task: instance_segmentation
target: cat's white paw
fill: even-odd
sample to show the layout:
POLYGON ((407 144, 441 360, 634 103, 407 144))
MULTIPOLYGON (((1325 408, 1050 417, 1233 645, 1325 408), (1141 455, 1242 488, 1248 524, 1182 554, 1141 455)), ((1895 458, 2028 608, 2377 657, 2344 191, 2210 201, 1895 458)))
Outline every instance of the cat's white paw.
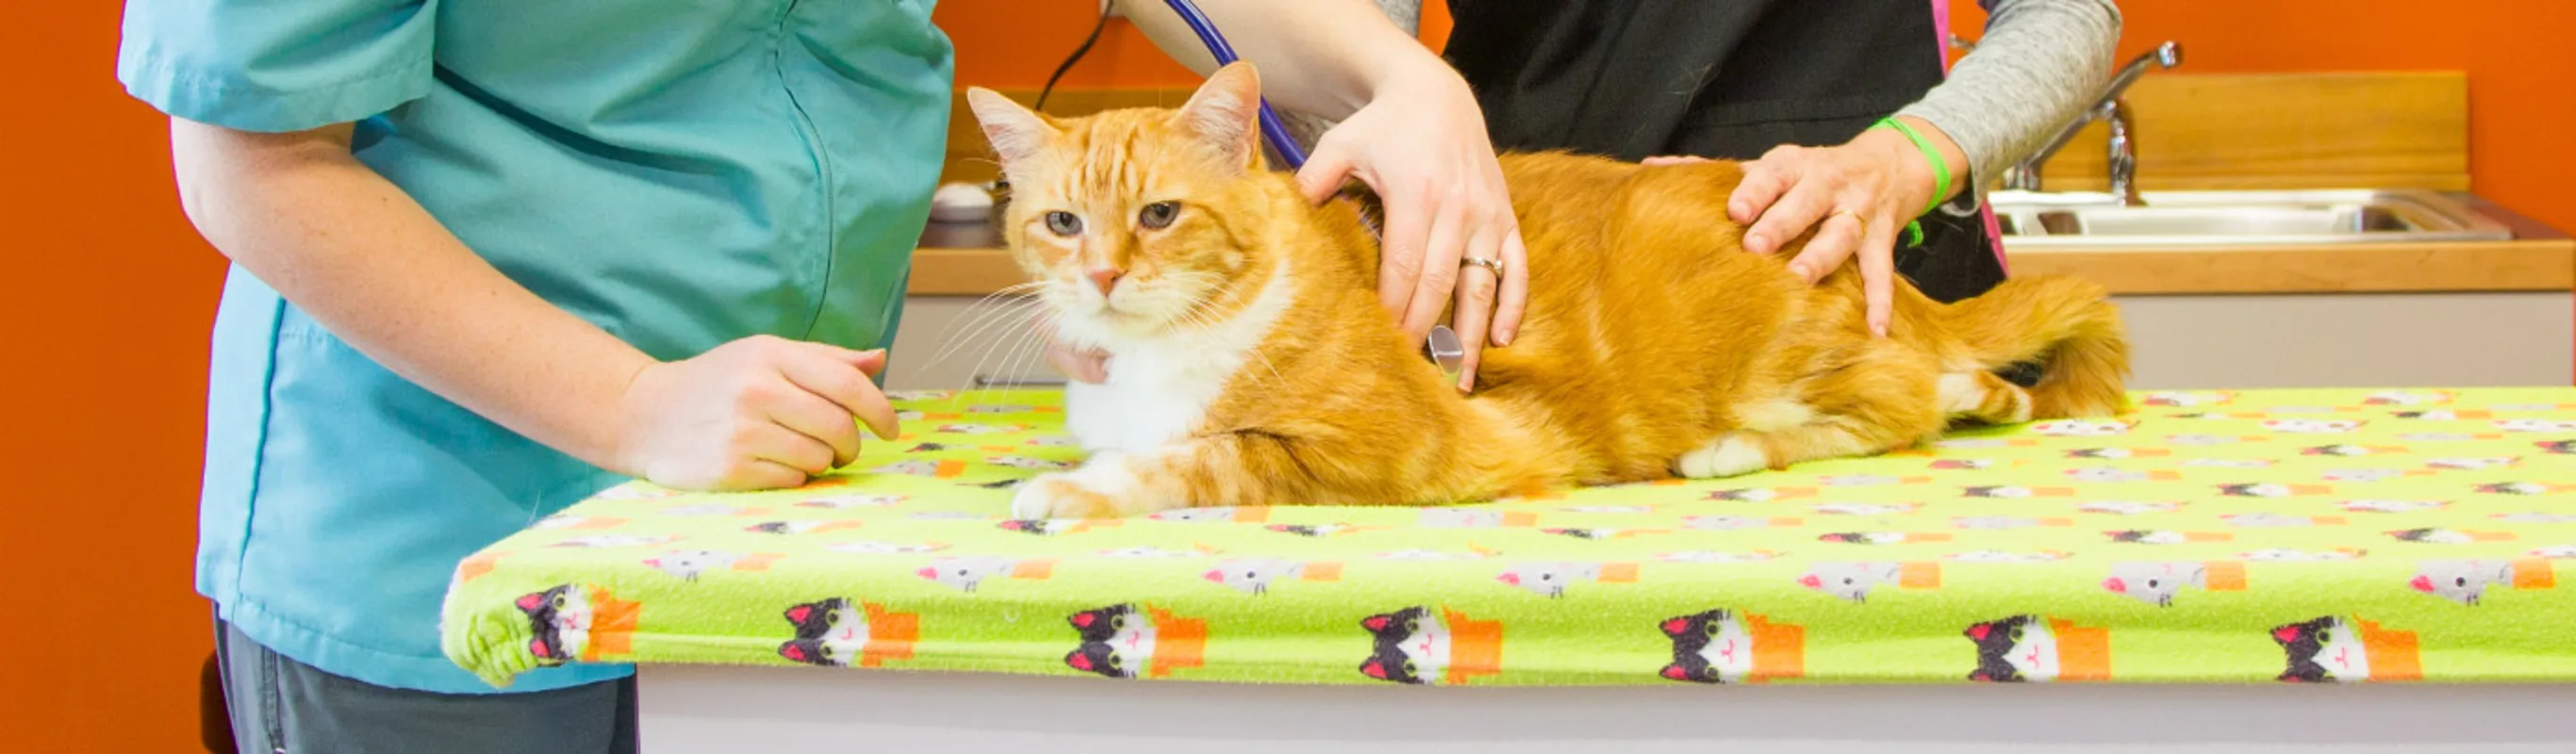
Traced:
POLYGON ((1040 520, 1062 518, 1088 518, 1080 509, 1099 508, 1098 494, 1085 489, 1077 482, 1071 481, 1069 473, 1056 472, 1039 475, 1020 484, 1011 505, 1011 517, 1022 520, 1040 520))
POLYGON ((1736 476, 1768 468, 1768 460, 1758 444, 1749 441, 1738 435, 1730 434, 1716 441, 1686 453, 1676 463, 1676 471, 1685 478, 1710 478, 1736 476))
POLYGON ((1042 474, 1020 484, 1012 504, 1012 516, 1022 520, 1053 519, 1110 518, 1150 512, 1139 497, 1140 484, 1124 459, 1105 453, 1075 470, 1042 474))

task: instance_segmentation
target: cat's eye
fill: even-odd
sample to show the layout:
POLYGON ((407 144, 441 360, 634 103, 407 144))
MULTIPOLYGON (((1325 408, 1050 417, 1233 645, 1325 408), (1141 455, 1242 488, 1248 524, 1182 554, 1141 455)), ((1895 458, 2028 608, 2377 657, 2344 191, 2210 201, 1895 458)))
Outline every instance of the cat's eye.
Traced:
POLYGON ((1078 235, 1082 232, 1082 222, 1079 217, 1069 212, 1061 211, 1048 211, 1044 217, 1047 228, 1056 235, 1068 237, 1078 235))
POLYGON ((1160 229, 1168 227, 1176 217, 1179 207, 1178 202, 1164 201, 1146 205, 1139 213, 1139 225, 1149 229, 1160 229))
POLYGON ((2008 635, 2010 641, 2017 643, 2023 640, 2024 636, 2024 630, 2018 625, 2011 629, 2008 635))
POLYGON ((1713 621, 1705 624, 1704 629, 1707 634, 1711 636, 1716 636, 1720 634, 1722 627, 1719 623, 1713 621))
POLYGON ((1127 617, 1123 614, 1113 615, 1111 622, 1111 628, 1114 630, 1124 630, 1127 625, 1127 617))
POLYGON ((818 655, 822 658, 827 659, 832 658, 835 653, 833 647, 828 644, 817 644, 818 655))
POLYGON ((551 598, 552 606, 559 609, 567 606, 567 599, 563 596, 559 594, 551 598))
POLYGON ((1407 658, 1402 667, 1406 676, 1418 676, 1417 664, 1413 661, 1407 658))
POLYGON ((824 613, 826 625, 836 625, 838 621, 838 611, 828 611, 824 613))
POLYGON ((1114 668, 1123 668, 1124 666, 1122 655, 1113 649, 1106 657, 1107 666, 1114 668))
POLYGON ((2327 644, 2332 642, 2332 637, 2330 631, 2322 629, 2316 632, 2316 640, 2320 645, 2327 644))
POLYGON ((1418 621, 1414 619, 1408 619, 1405 625, 1407 633, 1419 633, 1419 628, 1418 621))

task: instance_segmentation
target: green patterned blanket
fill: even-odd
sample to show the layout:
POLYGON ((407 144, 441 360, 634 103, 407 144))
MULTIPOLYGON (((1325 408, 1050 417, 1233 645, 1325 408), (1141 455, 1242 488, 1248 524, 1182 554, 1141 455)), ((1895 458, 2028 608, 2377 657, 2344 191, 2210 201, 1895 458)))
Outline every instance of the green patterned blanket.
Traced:
POLYGON ((1957 434, 1930 448, 1720 481, 1637 484, 1462 508, 1239 507, 1176 511, 1148 519, 1091 522, 1008 520, 1014 481, 1074 462, 1052 391, 899 395, 907 436, 872 446, 851 472, 796 491, 687 495, 636 482, 607 491, 463 561, 447 597, 443 630, 448 656, 497 685, 530 668, 564 662, 769 664, 1241 682, 1556 685, 1710 682, 1971 682, 2576 681, 2576 586, 2560 586, 2554 567, 2576 549, 2576 389, 2143 393, 2141 411, 2121 421, 2063 421, 1957 434))

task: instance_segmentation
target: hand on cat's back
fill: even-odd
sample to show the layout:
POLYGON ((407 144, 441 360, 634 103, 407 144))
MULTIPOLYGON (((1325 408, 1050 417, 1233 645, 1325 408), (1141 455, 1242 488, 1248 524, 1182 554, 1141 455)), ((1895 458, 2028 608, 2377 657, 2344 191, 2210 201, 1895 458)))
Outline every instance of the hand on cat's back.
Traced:
MULTIPOLYGON (((1940 186, 1926 154, 1898 130, 1874 127, 1845 144, 1825 147, 1780 146, 1743 165, 1746 173, 1727 204, 1730 219, 1746 226, 1743 249, 1756 254, 1773 254, 1810 229, 1815 233, 1789 266, 1813 285, 1854 258, 1858 258, 1872 330, 1883 337, 1893 312, 1895 246, 1902 229, 1931 205, 1940 186)), ((1946 136, 1926 122, 1914 126, 1944 159, 1958 163, 1952 173, 1965 172, 1965 160, 1946 136)), ((1703 161, 1695 156, 1648 157, 1643 164, 1653 166, 1703 161)))
POLYGON ((1382 301, 1419 348, 1447 304, 1455 302, 1452 326, 1466 350, 1459 389, 1472 389, 1482 347, 1509 345, 1520 326, 1527 295, 1526 253, 1501 170, 1474 97, 1454 71, 1444 66, 1431 66, 1396 76, 1367 104, 1320 137, 1312 155, 1296 176, 1309 201, 1326 202, 1353 177, 1370 186, 1385 204, 1379 292, 1382 301), (1464 259, 1500 262, 1501 274, 1486 266, 1467 264, 1464 259))

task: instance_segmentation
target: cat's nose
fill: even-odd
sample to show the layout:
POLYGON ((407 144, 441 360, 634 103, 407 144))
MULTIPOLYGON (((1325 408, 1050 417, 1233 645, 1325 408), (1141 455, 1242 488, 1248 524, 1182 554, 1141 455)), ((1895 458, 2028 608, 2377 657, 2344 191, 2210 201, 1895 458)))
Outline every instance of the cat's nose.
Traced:
POLYGON ((1104 297, 1109 295, 1117 280, 1123 276, 1124 271, 1117 268, 1100 268, 1089 271, 1087 275, 1104 297))

